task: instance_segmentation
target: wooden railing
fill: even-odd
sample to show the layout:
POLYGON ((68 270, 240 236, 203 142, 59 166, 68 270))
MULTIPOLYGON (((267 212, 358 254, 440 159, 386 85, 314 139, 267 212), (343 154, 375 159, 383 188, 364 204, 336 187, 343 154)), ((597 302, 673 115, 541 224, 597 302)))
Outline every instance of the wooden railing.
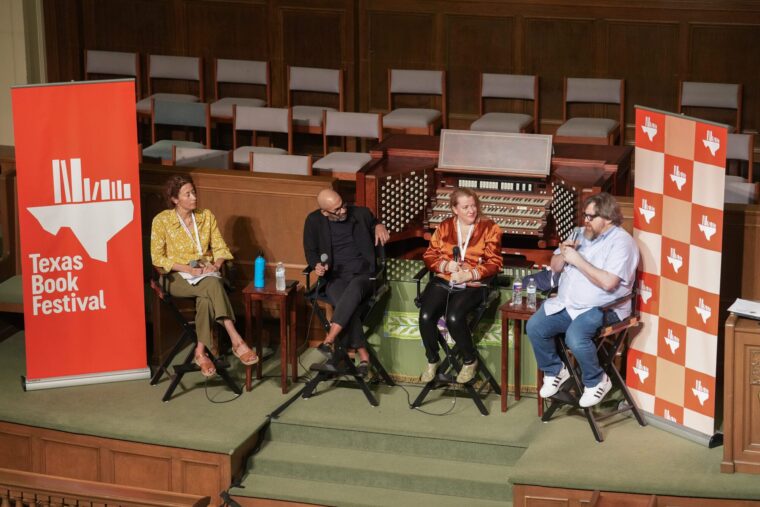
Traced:
POLYGON ((153 507, 194 506, 203 507, 209 505, 210 497, 169 492, 112 484, 74 479, 0 468, 0 507, 16 507, 37 506, 44 507, 93 506, 153 507))

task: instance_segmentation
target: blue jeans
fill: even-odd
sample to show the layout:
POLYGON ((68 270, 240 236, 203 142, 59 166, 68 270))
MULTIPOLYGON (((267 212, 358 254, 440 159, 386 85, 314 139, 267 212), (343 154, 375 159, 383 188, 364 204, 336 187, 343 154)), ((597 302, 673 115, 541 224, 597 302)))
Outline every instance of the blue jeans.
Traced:
POLYGON ((619 320, 615 312, 611 311, 605 315, 597 306, 581 314, 573 320, 566 310, 547 316, 542 306, 528 321, 526 325, 526 330, 533 347, 538 366, 546 375, 556 376, 562 368, 562 363, 557 352, 554 337, 560 334, 565 333, 565 342, 577 360, 582 370, 582 381, 585 387, 592 387, 596 385, 602 380, 603 372, 599 364, 594 337, 603 324, 611 324, 619 320))

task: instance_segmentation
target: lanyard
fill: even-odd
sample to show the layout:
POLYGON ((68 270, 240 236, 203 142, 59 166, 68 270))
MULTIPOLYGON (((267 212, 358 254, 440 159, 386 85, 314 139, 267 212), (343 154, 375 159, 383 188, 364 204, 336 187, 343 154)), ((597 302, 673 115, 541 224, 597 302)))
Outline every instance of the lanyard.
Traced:
POLYGON ((180 223, 187 234, 191 240, 195 242, 199 256, 203 255, 202 247, 201 246, 197 224, 194 214, 191 211, 191 215, 195 234, 195 238, 184 221, 179 215, 179 213, 177 213, 180 223))
POLYGON ((458 245, 460 250, 461 256, 461 261, 465 262, 466 250, 468 247, 469 243, 475 224, 473 223, 470 227, 468 231, 467 236, 463 244, 463 241, 462 243, 461 226, 460 221, 457 218, 457 233, 458 245))

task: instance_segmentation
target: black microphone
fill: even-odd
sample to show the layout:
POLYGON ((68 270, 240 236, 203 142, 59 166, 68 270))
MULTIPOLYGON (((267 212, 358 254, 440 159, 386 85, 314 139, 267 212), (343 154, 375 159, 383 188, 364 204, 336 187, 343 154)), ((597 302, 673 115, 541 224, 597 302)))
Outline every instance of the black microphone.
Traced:
POLYGON ((460 262, 461 258, 461 253, 460 248, 459 246, 455 246, 454 248, 453 246, 453 260, 458 263, 460 262))
POLYGON ((320 263, 322 264, 326 264, 329 258, 328 254, 324 253, 322 253, 320 257, 320 263))

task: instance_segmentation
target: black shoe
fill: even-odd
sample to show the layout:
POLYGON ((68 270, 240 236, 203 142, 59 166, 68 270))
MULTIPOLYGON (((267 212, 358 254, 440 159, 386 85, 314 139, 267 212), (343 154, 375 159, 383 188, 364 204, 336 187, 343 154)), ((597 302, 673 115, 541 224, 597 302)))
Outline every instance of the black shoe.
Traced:
POLYGON ((357 372, 363 379, 367 379, 367 378, 369 374, 369 365, 367 361, 361 361, 357 367, 356 368, 357 372))
POLYGON ((317 346, 317 350, 324 355, 327 360, 329 361, 333 359, 333 349, 331 345, 323 342, 317 346))

